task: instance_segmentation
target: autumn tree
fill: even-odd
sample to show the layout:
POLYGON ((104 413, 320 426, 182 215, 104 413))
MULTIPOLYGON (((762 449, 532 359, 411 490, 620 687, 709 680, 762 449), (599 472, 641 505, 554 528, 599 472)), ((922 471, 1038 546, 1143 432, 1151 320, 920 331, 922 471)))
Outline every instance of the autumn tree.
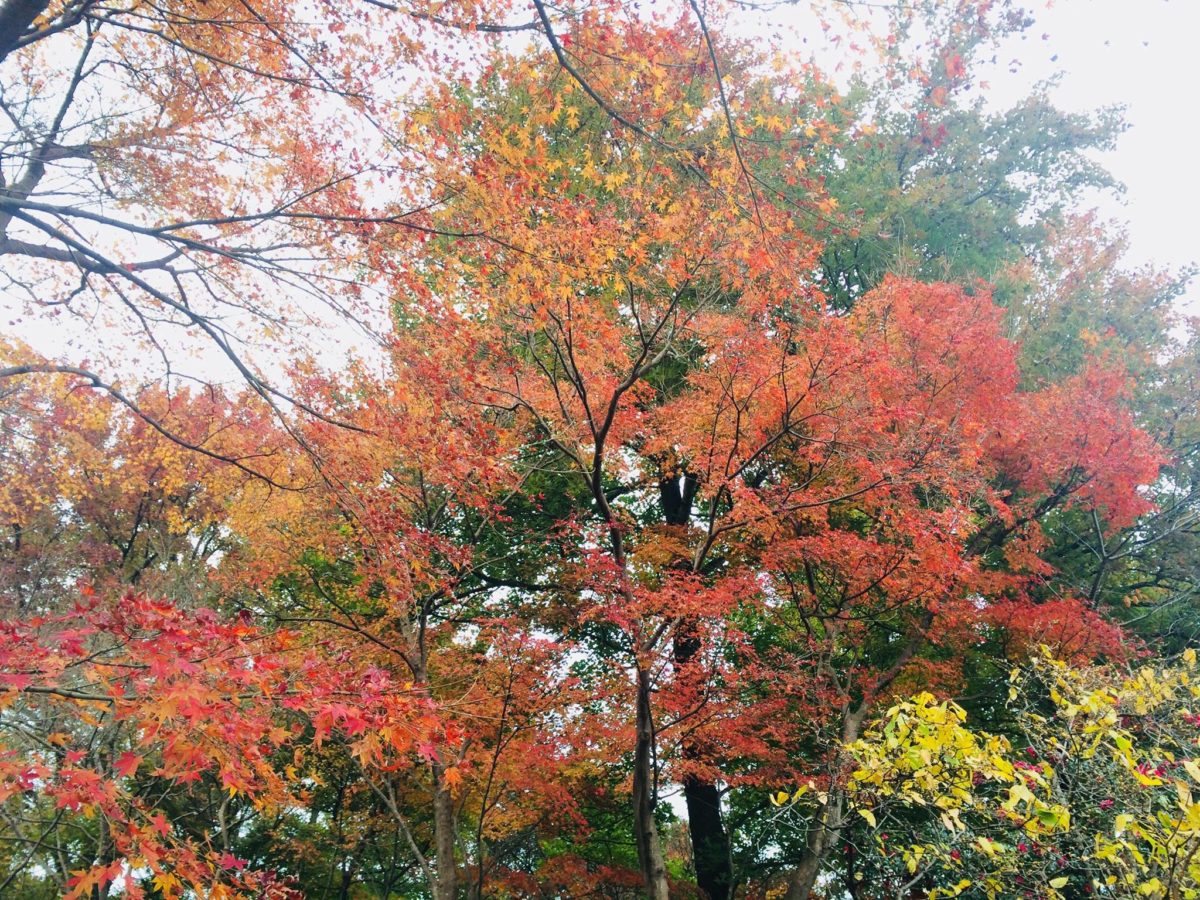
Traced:
POLYGON ((3 593, 11 606, 40 615, 73 606, 79 586, 89 585, 98 592, 119 594, 129 585, 189 604, 205 600, 210 591, 211 567, 236 547, 236 521, 278 488, 271 475, 286 482, 299 473, 289 470, 286 436, 273 426, 269 409, 247 397, 232 397, 217 389, 164 391, 152 386, 119 402, 84 378, 14 346, 13 355, 23 355, 28 375, 6 379, 2 401, 3 428, 0 432, 0 502, 6 533, 2 551, 3 593))
POLYGON ((123 884, 127 895, 144 896, 151 887, 163 897, 224 886, 265 896, 286 896, 270 872, 254 873, 230 853, 230 830, 237 828, 239 794, 260 805, 289 803, 296 787, 273 755, 292 739, 298 726, 274 715, 299 669, 316 674, 300 655, 287 667, 288 635, 264 635, 240 621, 223 622, 211 611, 192 612, 131 594, 114 603, 85 590, 74 609, 58 614, 3 619, 3 712, 0 716, 0 789, 8 850, 4 887, 29 883, 32 868, 66 897, 107 896, 113 884, 123 884), (177 814, 183 797, 196 818, 177 814))
POLYGON ((1061 572, 1047 597, 1063 585, 1140 629, 1190 629, 1189 598, 1196 582, 1184 560, 1197 501, 1189 474, 1190 444, 1178 441, 1177 417, 1188 405, 1177 391, 1176 373, 1189 369, 1189 326, 1179 318, 1176 303, 1194 272, 1129 267, 1123 262, 1128 241, 1121 228, 1078 206, 1080 193, 1123 190, 1096 161, 1093 151, 1109 148, 1127 126, 1119 109, 1067 113, 1050 102, 1051 83, 1042 85, 1012 109, 996 110, 980 72, 990 63, 995 69, 998 40, 1011 36, 1037 40, 1032 18, 1018 9, 981 17, 945 5, 896 21, 883 42, 886 66, 855 78, 847 96, 847 141, 814 162, 838 207, 839 233, 828 235, 822 253, 822 286, 835 308, 847 309, 891 271, 967 284, 985 279, 1006 311, 1006 332, 1019 341, 1022 380, 1033 387, 1076 375, 1089 359, 1106 354, 1134 377, 1138 423, 1163 443, 1182 477, 1167 477, 1155 489, 1163 491, 1155 515, 1118 535, 1102 519, 1083 512, 1054 515, 1046 532, 1048 558, 1061 572))
MULTIPOLYGON (((406 133, 421 81, 449 84, 479 67, 506 33, 535 35, 583 85, 589 69, 566 45, 580 8, 548 8, 539 0, 520 18, 507 2, 398 5, 374 0, 350 3, 235 0, 132 5, 24 0, 0 5, 0 97, 5 115, 0 192, 0 239, 6 305, 36 330, 65 321, 105 323, 104 330, 80 331, 98 383, 112 385, 128 374, 118 360, 127 339, 155 360, 154 377, 192 376, 184 351, 202 348, 210 365, 238 375, 280 413, 315 413, 278 378, 279 346, 322 346, 311 339, 353 329, 369 342, 387 333, 387 299, 401 280, 392 247, 436 233, 429 214, 448 199, 443 187, 413 167, 406 133)), ((592 107, 623 115, 592 89, 592 107)))
MULTIPOLYGON (((389 3, 175 2, 148 5, 38 0, 0 5, 0 99, 5 115, 0 173, 0 238, 6 306, 36 331, 65 322, 103 322, 104 329, 78 329, 97 385, 112 386, 131 376, 121 357, 130 339, 153 364, 140 366, 139 377, 204 377, 184 360, 199 348, 209 368, 237 375, 280 414, 314 414, 278 375, 290 348, 353 329, 370 342, 387 331, 387 298, 397 266, 385 251, 397 231, 429 235, 428 209, 442 201, 441 193, 409 169, 404 135, 411 81, 434 60, 442 78, 451 80, 500 34, 542 28, 540 20, 506 23, 507 3, 397 6, 389 3)), ((19 375, 0 359, 0 377, 19 375)))
MULTIPOLYGON (((1122 409, 1122 374, 1099 361, 1067 383, 1020 392, 1015 348, 1002 338, 998 312, 985 295, 895 281, 886 283, 849 317, 828 317, 819 284, 802 279, 820 249, 810 223, 832 207, 815 182, 788 174, 771 183, 755 173, 786 170, 774 154, 808 152, 811 108, 831 103, 828 92, 772 104, 773 89, 751 77, 753 55, 684 19, 669 29, 605 21, 576 35, 575 53, 596 52, 603 94, 621 108, 658 116, 653 142, 608 116, 580 112, 580 85, 535 56, 496 65, 467 102, 443 92, 418 124, 459 199, 436 221, 447 231, 487 236, 435 242, 424 294, 400 313, 473 362, 477 375, 458 389, 526 429, 527 465, 567 469, 591 496, 578 515, 578 572, 562 603, 597 630, 631 678, 633 820, 642 877, 651 896, 665 896, 670 885, 655 812, 660 759, 683 785, 699 885, 708 895, 726 896, 734 883, 720 807, 721 754, 738 755, 712 736, 732 723, 761 727, 752 705, 740 705, 726 654, 738 610, 785 588, 763 589, 764 570, 818 570, 831 589, 801 621, 837 652, 862 655, 826 703, 844 715, 838 738, 852 741, 863 718, 937 631, 951 641, 985 622, 1014 631, 1017 641, 1079 615, 1079 605, 1041 608, 1022 593, 1026 579, 1045 574, 1038 556, 1041 518, 1064 506, 1102 507, 1124 523, 1147 507, 1134 489, 1155 477, 1155 452, 1122 409), (840 631, 846 601, 880 604, 878 644, 840 631), (631 82, 617 48, 646 59, 643 76, 631 82), (880 674, 875 654, 890 644, 891 659, 880 674), (861 572, 845 571, 847 556, 862 560, 861 572)), ((807 896, 839 824, 841 800, 816 825, 794 891, 807 896)), ((1095 627, 1086 648, 1110 647, 1115 633, 1088 613, 1095 627)))
POLYGON ((1179 314, 1174 300, 1184 291, 1192 272, 1169 273, 1148 267, 1130 270, 1120 262, 1127 238, 1089 215, 1065 224, 1042 249, 1042 265, 1024 267, 1023 276, 1012 281, 1021 288, 1010 301, 1010 327, 1023 339, 1022 365, 1027 380, 1051 378, 1078 370, 1086 356, 1101 354, 1124 365, 1135 378, 1131 404, 1141 424, 1164 447, 1166 467, 1150 493, 1157 508, 1132 528, 1115 529, 1101 516, 1063 515, 1047 533, 1054 545, 1047 554, 1073 589, 1150 642, 1168 641, 1172 652, 1183 650, 1195 629, 1192 599, 1198 582, 1192 559, 1199 499, 1195 482, 1195 414, 1193 372, 1195 368, 1195 324, 1179 314))

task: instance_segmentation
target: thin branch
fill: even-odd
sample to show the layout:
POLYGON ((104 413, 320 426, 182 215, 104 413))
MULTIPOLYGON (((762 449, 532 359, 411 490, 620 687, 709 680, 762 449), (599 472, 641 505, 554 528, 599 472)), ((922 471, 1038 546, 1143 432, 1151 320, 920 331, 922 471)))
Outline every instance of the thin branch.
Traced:
POLYGON ((249 475, 281 490, 299 490, 296 486, 285 485, 241 462, 245 457, 234 457, 218 453, 186 439, 168 429, 155 418, 147 413, 134 401, 114 386, 106 382, 97 374, 79 367, 56 364, 27 364, 0 368, 0 380, 30 374, 69 374, 84 379, 89 387, 104 391, 173 443, 222 463, 234 466, 249 475))

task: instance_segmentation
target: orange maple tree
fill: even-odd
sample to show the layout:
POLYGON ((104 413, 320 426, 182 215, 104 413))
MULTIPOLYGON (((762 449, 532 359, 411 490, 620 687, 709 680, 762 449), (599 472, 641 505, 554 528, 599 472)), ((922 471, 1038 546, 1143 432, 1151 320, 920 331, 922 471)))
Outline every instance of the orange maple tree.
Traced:
MULTIPOLYGON (((1149 508, 1135 489, 1156 477, 1158 454, 1122 407, 1123 375, 1100 359, 1073 380, 1033 391, 1019 388, 1015 347, 1001 336, 1000 313, 983 290, 889 280, 844 317, 832 316, 806 279, 833 206, 799 164, 823 136, 809 124, 813 107, 831 102, 822 92, 781 103, 755 87, 753 52, 683 19, 654 29, 628 21, 586 23, 573 37, 572 52, 591 63, 591 86, 653 133, 580 108, 587 89, 536 57, 496 62, 467 100, 441 92, 418 127, 427 135, 431 164, 458 198, 434 218, 442 229, 476 237, 436 242, 401 314, 473 372, 444 377, 457 393, 525 436, 525 466, 566 468, 590 497, 576 515, 575 571, 561 600, 575 619, 615 627, 630 683, 633 818, 642 878, 651 896, 667 897, 669 880, 655 813, 661 763, 685 788, 699 887, 710 896, 725 896, 732 884, 718 792, 720 744, 699 723, 730 736, 728 717, 762 713, 770 703, 738 709, 739 678, 722 664, 733 621, 748 608, 776 606, 790 577, 806 572, 808 584, 792 626, 810 630, 812 666, 832 672, 818 703, 842 710, 838 737, 846 740, 895 679, 924 663, 923 649, 991 626, 1052 640, 1055 622, 1078 654, 1115 652, 1119 634, 1074 600, 1046 608, 1030 601, 1024 587, 1049 571, 1038 557, 1040 519, 1071 504, 1096 508, 1117 528, 1149 508)), ((793 879, 794 896, 808 896, 839 813, 831 803, 810 836, 810 854, 793 879)), ((752 744, 723 748, 727 756, 754 755, 752 744)))

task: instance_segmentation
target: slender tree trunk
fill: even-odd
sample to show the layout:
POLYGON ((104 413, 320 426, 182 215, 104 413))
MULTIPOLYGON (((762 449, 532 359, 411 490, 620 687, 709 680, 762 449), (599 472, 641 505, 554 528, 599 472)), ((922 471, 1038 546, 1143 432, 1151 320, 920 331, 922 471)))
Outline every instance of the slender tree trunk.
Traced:
MULTIPOLYGON (((454 800, 445 781, 446 766, 436 755, 429 765, 432 777, 434 825, 434 864, 432 873, 425 866, 426 878, 432 880, 431 888, 433 900, 457 900, 458 891, 456 858, 457 836, 457 819, 454 807, 454 800)), ((412 660, 408 664, 416 682, 426 696, 433 698, 433 691, 428 672, 426 649, 423 639, 424 628, 423 624, 414 631, 411 627, 406 635, 410 649, 408 659, 412 660)))
MULTIPOLYGON (((733 873, 729 838, 723 823, 720 802, 720 793, 715 783, 690 772, 683 780, 683 784, 697 885, 708 900, 728 900, 733 882, 733 873)), ((674 642, 674 658, 677 668, 683 669, 694 661, 701 647, 701 643, 693 628, 685 624, 679 626, 674 642)), ((703 753, 693 740, 685 737, 680 750, 685 761, 690 762, 701 760, 703 753)))
POLYGON ((655 779, 653 755, 654 732, 651 709, 650 672, 639 664, 637 672, 636 737, 633 780, 634 830, 639 862, 649 900, 669 900, 668 882, 662 846, 655 820, 655 779))
POLYGON ((856 879, 856 874, 858 854, 853 844, 847 843, 843 848, 844 864, 845 868, 844 889, 850 900, 862 900, 864 883, 856 879))
MULTIPOLYGON (((808 900, 829 850, 838 839, 843 825, 844 795, 831 785, 829 794, 809 832, 808 843, 800 864, 790 880, 785 900, 808 900)), ((866 698, 854 709, 844 709, 841 742, 843 748, 857 740, 863 722, 873 700, 873 696, 866 698)), ((881 685, 889 684, 910 657, 916 646, 915 642, 910 642, 895 665, 881 677, 881 685)), ((836 776, 837 763, 832 770, 836 776)))
POLYGON ((456 820, 453 798, 445 783, 443 776, 444 767, 436 762, 433 767, 434 777, 434 820, 436 881, 434 886, 434 900, 457 900, 457 869, 455 856, 456 840, 456 820))

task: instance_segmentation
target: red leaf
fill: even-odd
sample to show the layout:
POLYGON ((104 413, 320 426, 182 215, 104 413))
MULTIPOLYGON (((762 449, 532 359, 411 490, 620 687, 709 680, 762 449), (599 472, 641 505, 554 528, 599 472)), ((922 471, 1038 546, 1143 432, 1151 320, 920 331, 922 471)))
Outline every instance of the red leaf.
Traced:
POLYGON ((141 760, 139 756, 131 752, 125 752, 116 761, 114 766, 117 773, 123 777, 131 777, 136 771, 141 760))

